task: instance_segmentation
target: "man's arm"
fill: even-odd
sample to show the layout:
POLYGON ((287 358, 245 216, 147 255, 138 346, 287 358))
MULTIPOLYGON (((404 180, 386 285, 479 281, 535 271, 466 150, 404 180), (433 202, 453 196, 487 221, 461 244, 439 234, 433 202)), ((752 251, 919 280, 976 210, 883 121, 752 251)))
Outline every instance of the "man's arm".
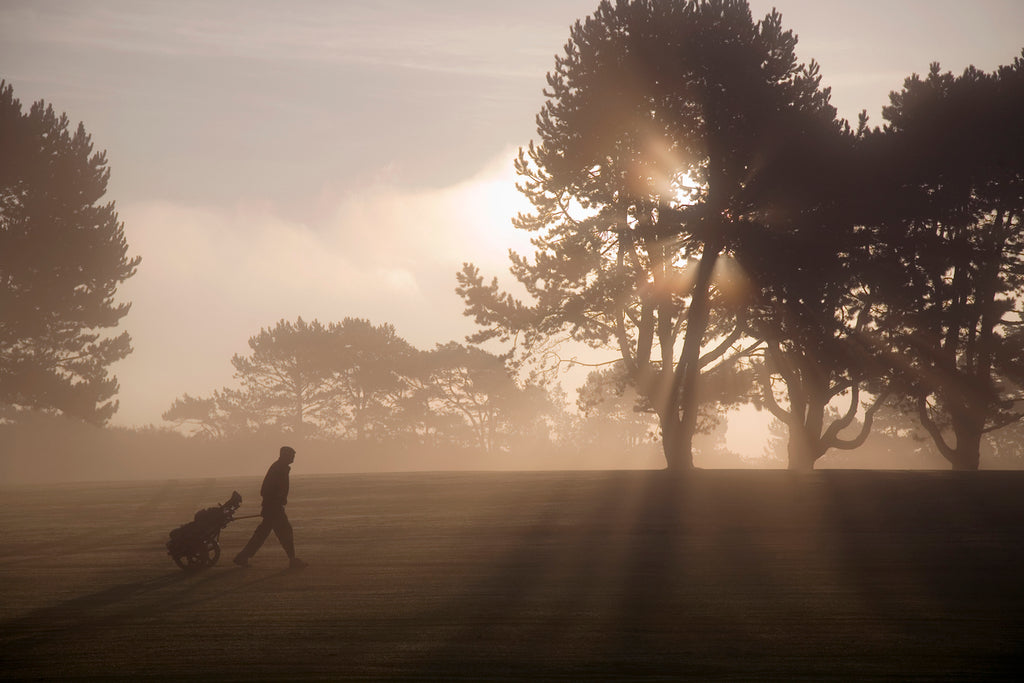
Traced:
POLYGON ((288 467, 282 463, 277 462, 272 465, 268 471, 261 488, 261 493, 264 505, 285 505, 287 501, 287 497, 289 485, 288 476, 288 467))

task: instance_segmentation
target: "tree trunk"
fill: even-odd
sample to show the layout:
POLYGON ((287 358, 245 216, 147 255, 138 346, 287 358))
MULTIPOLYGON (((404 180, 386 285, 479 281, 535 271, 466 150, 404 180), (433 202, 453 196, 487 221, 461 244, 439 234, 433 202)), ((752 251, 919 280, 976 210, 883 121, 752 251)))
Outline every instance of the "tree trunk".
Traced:
POLYGON ((816 439, 812 436, 804 425, 789 425, 788 429, 789 433, 787 448, 788 456, 788 470, 793 471, 809 472, 813 470, 817 457, 816 439))
POLYGON ((675 472, 686 472, 694 469, 692 447, 693 433, 681 429, 675 436, 672 444, 667 444, 665 454, 668 469, 675 472))
POLYGON ((692 432, 687 435, 680 420, 675 416, 676 410, 672 409, 665 414, 659 414, 662 431, 663 452, 666 460, 667 470, 675 472, 685 472, 693 469, 692 445, 692 432))
MULTIPOLYGON (((681 418, 678 422, 675 447, 676 469, 693 469, 692 442, 696 430, 699 407, 697 396, 697 382, 700 372, 700 352, 709 317, 709 292, 712 272, 720 249, 717 240, 709 240, 699 262, 687 318, 686 334, 677 372, 678 383, 674 383, 668 401, 670 408, 677 403, 681 409, 681 418)), ((669 460, 669 469, 673 469, 673 462, 669 460)), ((669 452, 666 447, 666 455, 669 459, 669 452)))
POLYGON ((980 448, 982 436, 982 426, 977 420, 970 417, 953 417, 952 424, 957 446, 947 456, 951 463, 953 471, 977 471, 980 466, 980 448))

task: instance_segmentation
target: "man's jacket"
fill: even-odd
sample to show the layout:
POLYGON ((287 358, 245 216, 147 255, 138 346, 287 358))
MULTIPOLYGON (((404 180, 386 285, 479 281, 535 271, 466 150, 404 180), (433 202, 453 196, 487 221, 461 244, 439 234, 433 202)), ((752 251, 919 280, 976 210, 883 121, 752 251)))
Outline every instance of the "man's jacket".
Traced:
POLYGON ((262 503, 263 507, 276 507, 286 505, 289 488, 289 479, 290 465, 278 459, 271 465, 264 479, 261 489, 262 503))

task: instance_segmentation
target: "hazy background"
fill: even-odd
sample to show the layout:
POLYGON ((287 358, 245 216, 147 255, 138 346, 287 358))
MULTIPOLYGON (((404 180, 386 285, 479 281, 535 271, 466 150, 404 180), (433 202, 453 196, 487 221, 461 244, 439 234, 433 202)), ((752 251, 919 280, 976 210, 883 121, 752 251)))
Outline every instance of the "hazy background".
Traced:
MULTIPOLYGON (((524 250, 528 243, 508 223, 519 205, 511 163, 516 147, 531 140, 547 73, 568 37, 570 23, 596 9, 597 0, 528 0, 511 3, 454 0, 347 2, 195 2, 3 0, 0 4, 0 72, 25 106, 41 97, 86 126, 98 149, 107 149, 112 174, 107 198, 117 202, 132 254, 144 257, 138 274, 121 288, 121 298, 134 304, 123 325, 132 334, 135 352, 112 368, 121 383, 121 407, 113 422, 120 425, 161 424, 160 415, 181 393, 206 394, 231 382, 231 354, 245 352, 248 337, 282 318, 333 321, 352 316, 394 324, 399 334, 421 349, 473 331, 453 290, 460 262, 475 261, 488 275, 504 272, 508 247, 524 250)), ((854 120, 862 108, 880 125, 882 107, 908 74, 926 72, 932 60, 957 73, 970 64, 986 70, 1011 62, 1024 44, 1024 1, 863 0, 857 3, 816 0, 749 0, 757 18, 778 7, 785 27, 798 34, 801 60, 817 59, 841 116, 854 120)))

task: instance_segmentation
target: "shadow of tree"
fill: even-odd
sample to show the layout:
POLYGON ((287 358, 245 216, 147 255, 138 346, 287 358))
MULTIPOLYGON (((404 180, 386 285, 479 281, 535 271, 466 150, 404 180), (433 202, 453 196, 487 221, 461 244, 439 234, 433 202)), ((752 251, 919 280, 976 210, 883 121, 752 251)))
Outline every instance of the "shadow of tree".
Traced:
POLYGON ((33 650, 65 637, 105 630, 145 620, 155 619, 175 611, 189 609, 201 603, 228 598, 234 594, 247 593, 255 586, 281 577, 290 571, 286 569, 270 574, 250 578, 244 570, 189 572, 180 571, 144 580, 112 586, 99 591, 36 609, 16 618, 0 622, 0 645, 12 659, 33 660, 33 650))

